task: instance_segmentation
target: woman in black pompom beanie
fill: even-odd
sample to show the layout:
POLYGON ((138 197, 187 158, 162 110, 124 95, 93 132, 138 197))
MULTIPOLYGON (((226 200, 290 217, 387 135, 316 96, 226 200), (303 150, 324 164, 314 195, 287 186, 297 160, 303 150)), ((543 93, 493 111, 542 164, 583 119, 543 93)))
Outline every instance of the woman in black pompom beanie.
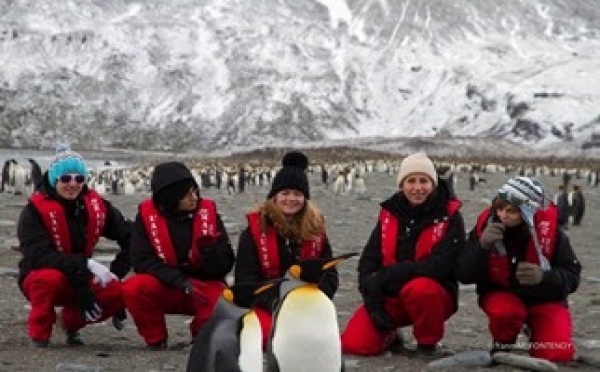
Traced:
POLYGON ((302 152, 293 151, 285 154, 282 160, 282 168, 278 171, 273 180, 270 192, 267 197, 269 199, 276 195, 280 190, 288 189, 300 191, 306 199, 310 199, 309 185, 306 173, 308 166, 308 158, 302 152))
MULTIPOLYGON (((240 236, 236 260, 235 279, 236 283, 267 281, 284 276, 290 266, 298 261, 306 259, 328 258, 332 256, 332 250, 325 232, 325 223, 323 215, 310 201, 309 184, 306 173, 308 166, 308 158, 301 152, 293 151, 285 154, 282 160, 282 167, 274 178, 266 200, 253 211, 247 214, 248 226, 240 236)), ((271 327, 271 316, 277 301, 277 295, 274 290, 261 294, 257 301, 255 310, 260 321, 263 332, 263 347, 265 346, 271 327)), ((331 299, 338 288, 338 274, 335 268, 330 268, 321 279, 318 287, 331 299)))

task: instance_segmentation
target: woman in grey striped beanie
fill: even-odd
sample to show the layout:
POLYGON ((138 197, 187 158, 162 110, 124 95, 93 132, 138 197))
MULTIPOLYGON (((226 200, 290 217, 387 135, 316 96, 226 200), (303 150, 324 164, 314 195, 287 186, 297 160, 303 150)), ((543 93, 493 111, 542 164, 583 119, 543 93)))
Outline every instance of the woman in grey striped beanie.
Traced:
POLYGON ((485 209, 479 216, 475 227, 470 231, 465 249, 459 258, 456 271, 458 280, 465 284, 476 283, 480 306, 487 316, 493 340, 492 352, 526 348, 531 356, 557 362, 568 362, 573 360, 574 350, 571 315, 567 303, 567 296, 575 291, 579 285, 581 267, 567 236, 559 225, 557 207, 549 201, 540 182, 530 177, 514 177, 500 187, 493 199, 491 207, 485 209), (528 344, 516 344, 518 334, 525 325, 531 330, 528 344))

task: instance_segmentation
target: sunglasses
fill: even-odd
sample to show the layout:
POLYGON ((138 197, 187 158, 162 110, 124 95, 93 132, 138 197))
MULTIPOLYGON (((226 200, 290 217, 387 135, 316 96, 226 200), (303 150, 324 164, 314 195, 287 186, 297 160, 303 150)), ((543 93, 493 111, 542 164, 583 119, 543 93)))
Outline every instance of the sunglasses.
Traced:
POLYGON ((76 175, 67 174, 59 176, 59 180, 63 183, 69 183, 74 179, 77 184, 81 184, 84 183, 85 179, 85 176, 78 174, 76 175))

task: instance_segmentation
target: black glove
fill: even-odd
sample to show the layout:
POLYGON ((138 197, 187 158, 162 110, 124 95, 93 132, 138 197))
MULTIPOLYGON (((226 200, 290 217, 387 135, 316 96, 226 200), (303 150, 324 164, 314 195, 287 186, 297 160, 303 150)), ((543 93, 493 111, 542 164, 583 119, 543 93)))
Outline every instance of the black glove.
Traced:
POLYGON ((384 306, 385 296, 384 292, 385 280, 385 275, 383 271, 372 274, 364 280, 361 290, 363 295, 365 308, 375 327, 382 332, 388 332, 397 328, 397 326, 387 313, 384 306))
POLYGON ((119 310, 116 314, 112 316, 112 323, 115 328, 120 331, 124 328, 124 322, 127 318, 127 314, 124 308, 119 310))
POLYGON ((324 274, 323 268, 324 260, 312 259, 307 259, 300 262, 299 264, 301 268, 300 279, 310 283, 314 283, 319 284, 324 274))
POLYGON ((217 276, 225 276, 232 269, 233 265, 233 258, 226 247, 218 245, 208 246, 203 252, 202 255, 202 262, 201 266, 204 271, 209 274, 217 276))
POLYGON ((82 269, 71 273, 68 277, 69 282, 73 289, 75 294, 75 299, 83 320, 89 322, 94 322, 99 320, 102 316, 102 308, 98 303, 89 286, 90 272, 82 269))
POLYGON ((369 312, 369 316, 373 324, 377 330, 387 333, 396 329, 397 326, 391 317, 387 313, 384 308, 382 308, 371 312, 369 312))
MULTIPOLYGON (((209 302, 207 297, 199 291, 197 289, 195 285, 189 280, 185 280, 182 285, 182 289, 185 294, 191 297, 193 301, 195 306, 203 307, 208 306, 209 302)), ((207 285, 199 281, 197 284, 198 286, 207 285)))
POLYGON ((88 322, 95 322, 99 320, 102 316, 102 308, 98 303, 94 295, 88 290, 77 294, 77 303, 81 313, 83 319, 88 322))
POLYGON ((409 262, 405 262, 401 263, 396 263, 389 266, 384 269, 382 274, 383 276, 383 283, 384 293, 395 295, 403 286, 413 278, 414 274, 414 265, 409 262))
POLYGON ((192 283, 188 280, 185 280, 182 285, 181 288, 184 293, 188 295, 192 295, 194 291, 194 287, 192 283))

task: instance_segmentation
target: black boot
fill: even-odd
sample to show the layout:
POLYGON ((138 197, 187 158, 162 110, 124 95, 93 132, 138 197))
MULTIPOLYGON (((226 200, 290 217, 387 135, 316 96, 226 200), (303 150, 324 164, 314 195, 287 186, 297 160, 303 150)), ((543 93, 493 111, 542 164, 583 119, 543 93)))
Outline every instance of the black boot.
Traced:
POLYGON ((47 340, 42 340, 30 339, 30 344, 32 347, 39 348, 47 348, 49 345, 49 341, 47 340))
POLYGON ((75 331, 76 332, 67 332, 66 339, 66 343, 68 346, 75 347, 84 346, 85 344, 79 332, 75 331))

